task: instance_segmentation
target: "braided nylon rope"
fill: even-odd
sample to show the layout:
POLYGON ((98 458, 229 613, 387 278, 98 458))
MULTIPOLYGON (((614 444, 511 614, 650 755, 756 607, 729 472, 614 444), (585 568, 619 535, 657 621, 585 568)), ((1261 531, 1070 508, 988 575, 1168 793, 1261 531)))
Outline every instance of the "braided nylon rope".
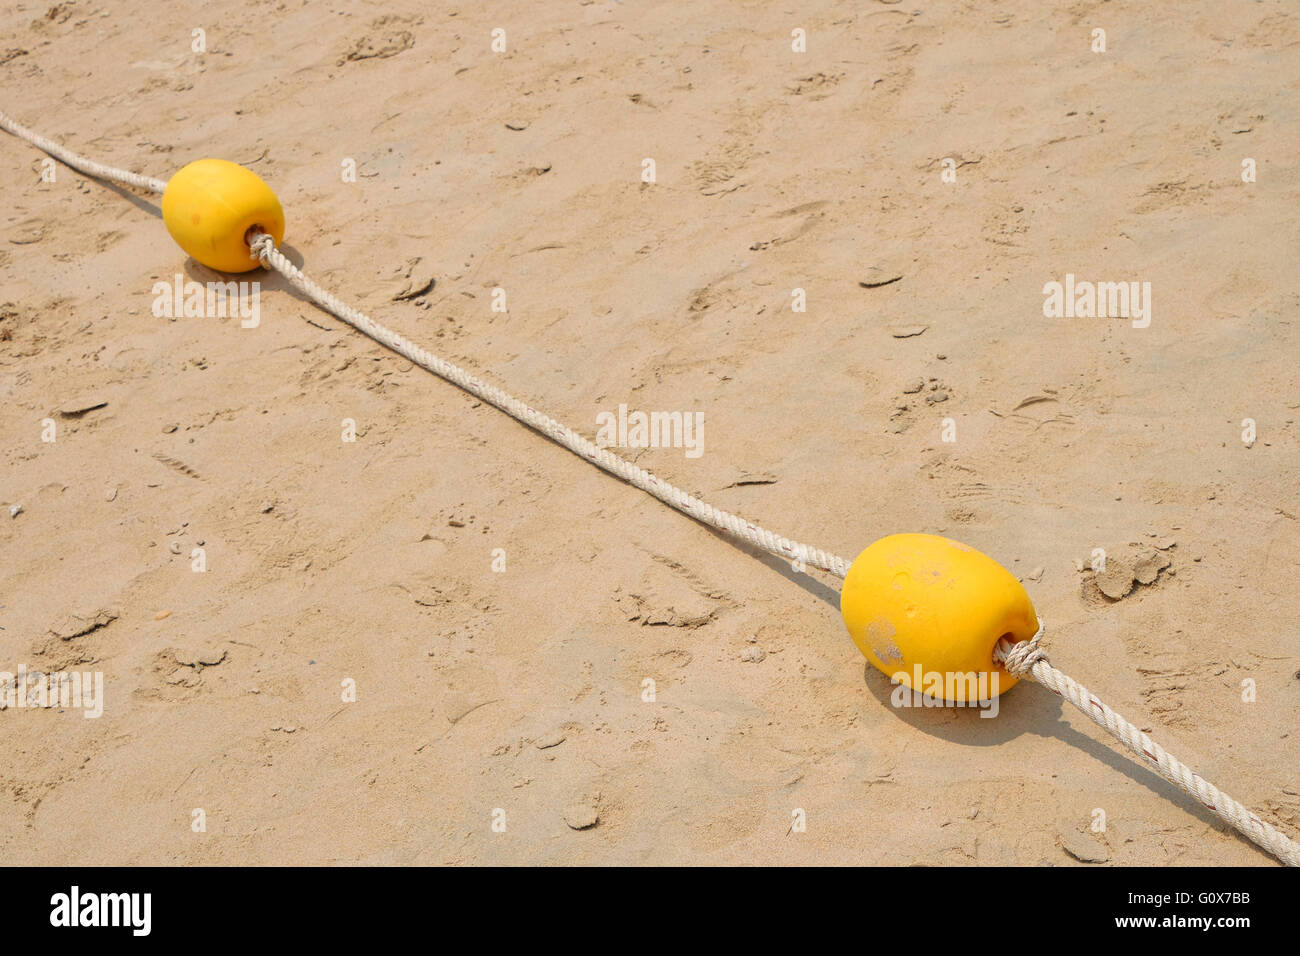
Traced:
POLYGON ((1039 632, 1030 640, 1012 644, 1003 638, 995 649, 994 657, 1015 677, 1030 677, 1068 701, 1123 744, 1134 754, 1151 762, 1163 777, 1197 799, 1220 818, 1289 866, 1300 866, 1300 847, 1281 832, 1263 821, 1246 807, 1205 780, 1162 748, 1138 728, 1099 699, 1088 689, 1049 663, 1046 654, 1038 647, 1045 627, 1040 623, 1039 632))
MULTIPOLYGON (((845 577, 851 562, 839 556, 784 538, 728 512, 713 507, 602 448, 557 421, 422 348, 337 299, 305 275, 278 250, 270 236, 255 229, 249 233, 251 256, 281 275, 317 305, 380 344, 508 414, 581 457, 687 515, 781 557, 845 577)), ((1071 703, 1138 756, 1148 758, 1162 776, 1205 805, 1226 822, 1287 865, 1300 866, 1300 846, 1167 753, 1131 723, 1105 705, 1087 689, 1050 664, 1039 646, 1044 630, 1042 625, 1032 639, 1014 644, 1002 639, 994 650, 994 660, 1017 678, 1032 678, 1071 703)), ((0 112, 0 126, 82 172, 160 193, 165 190, 165 182, 94 163, 30 131, 0 112)))

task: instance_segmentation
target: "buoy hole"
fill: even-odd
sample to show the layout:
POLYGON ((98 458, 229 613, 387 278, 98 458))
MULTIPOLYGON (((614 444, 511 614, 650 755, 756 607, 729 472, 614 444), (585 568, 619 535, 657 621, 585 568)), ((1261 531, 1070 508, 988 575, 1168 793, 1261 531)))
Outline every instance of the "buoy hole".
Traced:
MULTIPOLYGON (((1016 643, 1016 638, 1010 631, 1002 634, 994 644, 994 651, 1004 641, 1010 644, 1016 643)), ((1001 669, 1004 665, 1001 662, 995 661, 995 666, 1001 669)))

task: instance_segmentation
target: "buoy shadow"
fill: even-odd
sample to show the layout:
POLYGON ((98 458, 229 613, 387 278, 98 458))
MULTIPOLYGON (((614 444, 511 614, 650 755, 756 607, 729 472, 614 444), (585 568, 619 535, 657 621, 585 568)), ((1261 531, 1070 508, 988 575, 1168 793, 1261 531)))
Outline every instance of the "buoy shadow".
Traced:
MULTIPOLYGON (((894 695, 899 689, 869 662, 864 667, 864 684, 879 701, 902 720, 924 733, 962 746, 993 747, 1027 733, 1057 740, 1084 753, 1157 795, 1185 809, 1199 820, 1221 831, 1237 834, 1211 811, 1153 770, 1135 761, 1126 751, 1078 730, 1065 719, 1065 701, 1043 687, 1029 681, 1022 681, 998 698, 998 714, 992 718, 981 717, 980 707, 930 706, 894 706, 894 695)), ((913 695, 903 687, 909 701, 913 695)))
POLYGON ((879 701, 902 720, 924 733, 966 746, 997 746, 1025 733, 1061 721, 1061 699, 1051 694, 1034 694, 1030 688, 1018 684, 992 702, 979 705, 959 706, 927 700, 892 681, 868 662, 864 662, 864 684, 879 701))

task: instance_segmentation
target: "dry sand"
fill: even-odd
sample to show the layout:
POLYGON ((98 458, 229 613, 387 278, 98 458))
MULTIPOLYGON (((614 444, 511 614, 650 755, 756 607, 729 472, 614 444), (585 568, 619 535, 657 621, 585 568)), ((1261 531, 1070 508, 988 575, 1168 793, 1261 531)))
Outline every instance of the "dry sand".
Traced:
MULTIPOLYGON (((783 533, 850 556, 886 532, 941 532, 985 551, 1028 580, 1055 661, 1217 784, 1293 835, 1300 829, 1298 452, 1300 13, 1286 2, 723 3, 365 4, 77 2, 8 4, 0 16, 3 110, 77 151, 160 177, 209 154, 248 164, 276 189, 287 211, 290 253, 327 286, 415 339, 593 436, 598 413, 618 408, 704 412, 705 454, 658 448, 629 454, 670 480, 783 533), (1043 284, 1078 278, 1152 283, 1152 320, 1043 317, 1043 284), (1112 602, 1081 563, 1099 547, 1127 561, 1131 541, 1169 556, 1169 566, 1112 602), (437 279, 427 295, 395 300, 410 275, 437 279), (494 287, 508 291, 508 314, 490 311, 494 287), (507 53, 490 51, 492 28, 506 28, 507 53), (807 53, 791 52, 792 29, 807 30, 807 53), (206 29, 207 53, 190 52, 193 29, 206 29), (1107 53, 1090 50, 1093 28, 1107 30, 1107 53)), ((152 197, 131 196, 63 169, 43 184, 40 152, 0 135, 5 227, 0 247, 0 501, 0 592, 0 668, 98 669, 106 679, 103 717, 12 708, 0 714, 0 859, 15 863, 496 863, 1267 864, 1272 862, 1038 686, 1010 690, 995 721, 965 709, 900 709, 842 630, 834 587, 736 547, 345 328, 263 272, 259 328, 222 318, 155 318, 153 282, 217 278, 170 242, 152 197)))

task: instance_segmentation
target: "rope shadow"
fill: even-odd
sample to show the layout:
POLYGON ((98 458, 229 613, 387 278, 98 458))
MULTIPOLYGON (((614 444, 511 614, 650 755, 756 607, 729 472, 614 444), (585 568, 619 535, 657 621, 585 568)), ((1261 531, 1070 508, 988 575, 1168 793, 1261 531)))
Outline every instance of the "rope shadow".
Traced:
POLYGON ((864 683, 874 696, 902 720, 923 733, 962 746, 995 747, 1027 733, 1046 738, 1054 738, 1072 746, 1143 787, 1153 794, 1183 808, 1198 820, 1219 832, 1231 834, 1253 849, 1260 848, 1178 787, 1128 755, 1077 729, 1064 719, 1063 699, 1032 681, 1022 681, 999 699, 999 711, 995 718, 983 718, 978 707, 931 706, 895 706, 892 699, 897 687, 870 663, 864 665, 864 683))
POLYGON ((79 173, 86 181, 99 185, 125 199, 138 209, 149 214, 158 219, 162 219, 161 207, 148 201, 130 188, 108 180, 102 180, 79 173))
POLYGON ((731 537, 714 527, 695 520, 696 524, 709 532, 718 540, 755 559, 777 573, 786 580, 832 607, 838 616, 840 612, 840 595, 839 591, 807 573, 797 571, 791 566, 790 562, 745 541, 731 537))

